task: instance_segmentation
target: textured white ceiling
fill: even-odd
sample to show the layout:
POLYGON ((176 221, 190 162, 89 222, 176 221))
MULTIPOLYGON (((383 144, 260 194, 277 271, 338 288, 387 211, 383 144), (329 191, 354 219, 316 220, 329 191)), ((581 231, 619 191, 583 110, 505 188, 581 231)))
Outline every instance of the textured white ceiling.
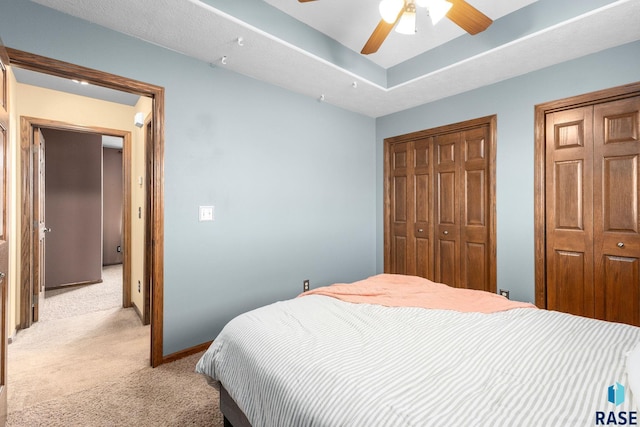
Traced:
MULTIPOLYGON (((266 2, 332 38, 356 52, 360 52, 369 37, 380 20, 377 0, 320 0, 302 4, 295 0, 263 0, 266 2)), ((433 27, 426 9, 418 8, 417 15, 417 34, 409 36, 392 31, 377 53, 369 55, 370 60, 385 68, 391 67, 465 34, 465 31, 446 18, 433 27)), ((471 5, 494 20, 496 20, 538 0, 470 0, 471 5)))
MULTIPOLYGON (((571 59, 640 39, 640 0, 613 1, 600 7, 520 36, 445 63, 439 69, 430 69, 406 81, 389 85, 374 82, 284 39, 259 28, 255 22, 249 24, 209 4, 197 0, 33 0, 38 3, 184 54, 285 88, 364 115, 378 117, 523 74, 571 59), (243 46, 237 43, 238 36, 243 38, 243 46), (223 56, 227 57, 226 64, 220 63, 223 56)), ((295 14, 309 25, 321 29, 358 52, 371 30, 346 32, 355 25, 346 17, 353 13, 364 16, 366 7, 367 21, 357 25, 368 28, 370 19, 376 23, 377 0, 320 0, 311 4, 303 4, 293 0, 286 0, 286 9, 295 7, 295 14), (358 10, 336 14, 337 7, 352 2, 359 5, 358 10), (307 11, 311 8, 316 8, 315 14, 307 11)), ((468 0, 494 20, 499 14, 527 4, 526 0, 468 0)), ((422 46, 392 49, 394 34, 375 59, 378 64, 389 65, 421 52, 422 46)), ((457 30, 449 21, 438 24, 437 31, 452 32, 444 38, 454 37, 457 30)), ((285 0, 267 0, 284 10, 285 0)))

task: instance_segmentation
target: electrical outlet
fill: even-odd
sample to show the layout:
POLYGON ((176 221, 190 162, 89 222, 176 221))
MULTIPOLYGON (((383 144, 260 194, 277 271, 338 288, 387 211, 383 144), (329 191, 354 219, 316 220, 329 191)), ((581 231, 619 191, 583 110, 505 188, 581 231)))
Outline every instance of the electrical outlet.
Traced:
POLYGON ((509 291, 507 290, 500 289, 499 292, 500 295, 507 298, 508 300, 509 298, 509 291))
POLYGON ((308 279, 303 281, 303 290, 304 292, 309 291, 310 285, 310 279, 309 281, 308 279))

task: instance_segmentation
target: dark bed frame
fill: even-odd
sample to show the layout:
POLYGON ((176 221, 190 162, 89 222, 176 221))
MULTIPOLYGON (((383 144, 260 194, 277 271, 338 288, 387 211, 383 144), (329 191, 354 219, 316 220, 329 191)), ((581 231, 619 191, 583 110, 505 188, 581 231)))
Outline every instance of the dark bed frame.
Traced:
POLYGON ((220 383, 220 391, 219 389, 220 401, 219 406, 224 418, 224 427, 251 427, 250 423, 245 415, 223 386, 220 383))

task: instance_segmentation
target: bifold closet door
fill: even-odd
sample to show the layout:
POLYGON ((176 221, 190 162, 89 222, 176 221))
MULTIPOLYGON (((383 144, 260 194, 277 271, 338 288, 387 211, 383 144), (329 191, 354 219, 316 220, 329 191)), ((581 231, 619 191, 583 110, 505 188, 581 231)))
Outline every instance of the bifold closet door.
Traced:
POLYGON ((640 151, 640 97, 632 98, 546 114, 546 215, 547 309, 640 326, 640 241, 639 226, 640 204, 639 163, 640 151))
POLYGON ((390 220, 389 240, 385 243, 391 246, 389 250, 385 249, 385 253, 389 253, 390 257, 385 260, 386 266, 385 271, 396 274, 411 274, 411 270, 408 265, 409 259, 409 235, 408 231, 410 207, 409 192, 409 142, 394 144, 390 147, 389 158, 388 195, 389 199, 388 203, 390 220))
POLYGON ((389 201, 391 220, 390 257, 387 271, 398 274, 410 274, 432 279, 433 275, 432 205, 431 138, 426 138, 408 142, 393 144, 390 149, 389 201))
POLYGON ((435 240, 435 277, 437 281, 457 287, 491 291, 489 274, 491 258, 489 246, 489 216, 490 210, 489 184, 489 166, 488 125, 472 129, 438 136, 435 139, 435 240))
POLYGON ((546 120, 546 174, 547 284, 547 309, 590 317, 594 317, 593 243, 593 179, 592 174, 593 166, 592 107, 586 107, 548 114, 546 120))
POLYGON ((496 121, 491 117, 396 137, 385 140, 385 260, 384 271, 388 273, 416 275, 452 286, 495 292, 495 249, 491 237, 495 235, 495 198, 493 183, 495 160, 493 135, 496 121))
POLYGON ((462 132, 460 145, 461 155, 461 166, 460 231, 461 250, 460 265, 460 287, 488 291, 493 291, 490 278, 490 266, 493 257, 490 247, 490 231, 489 222, 492 210, 490 196, 490 188, 491 184, 489 161, 489 126, 484 126, 462 132))
POLYGON ((461 254, 460 241, 460 189, 461 185, 460 154, 461 132, 437 136, 435 140, 435 174, 436 178, 435 199, 435 234, 436 238, 435 259, 435 281, 458 287, 460 283, 460 258, 461 254))
POLYGON ((639 168, 640 146, 640 96, 628 99, 601 104, 594 106, 594 249, 596 290, 595 299, 595 314, 597 318, 640 326, 640 241, 639 226, 640 204, 639 168))
POLYGON ((415 262, 415 275, 433 280, 434 276, 433 199, 432 142, 433 138, 430 137, 414 141, 412 151, 413 176, 411 192, 413 199, 411 218, 413 223, 410 231, 413 235, 412 258, 415 262))

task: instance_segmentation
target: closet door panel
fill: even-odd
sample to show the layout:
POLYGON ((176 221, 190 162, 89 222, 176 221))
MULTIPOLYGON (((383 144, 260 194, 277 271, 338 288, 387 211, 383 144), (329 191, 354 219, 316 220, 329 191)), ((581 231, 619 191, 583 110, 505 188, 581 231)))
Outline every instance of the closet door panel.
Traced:
POLYGON ((602 265, 603 275, 604 281, 601 285, 603 289, 605 297, 604 302, 604 311, 600 317, 609 321, 625 323, 638 326, 640 325, 640 310, 638 310, 638 302, 640 299, 640 287, 637 286, 639 279, 639 259, 636 257, 622 257, 605 255, 602 265))
POLYGON ((394 236, 393 243, 392 243, 394 252, 393 253, 392 265, 393 267, 393 273, 398 274, 408 274, 407 269, 407 256, 406 252, 407 246, 407 241, 406 237, 400 236, 394 236))
POLYGON ((457 194, 456 187, 456 170, 442 170, 437 173, 438 181, 437 186, 438 208, 437 212, 438 224, 444 226, 456 226, 458 222, 457 202, 456 198, 457 194))
POLYGON ((392 253, 395 254, 393 258, 392 269, 394 273, 403 274, 407 274, 407 251, 408 247, 407 236, 407 228, 408 224, 407 219, 407 177, 403 176, 393 177, 392 214, 392 253))
POLYGON ((489 232, 487 212, 489 212, 489 191, 487 179, 489 172, 487 143, 488 145, 488 125, 463 132, 460 147, 462 155, 460 188, 459 193, 463 195, 461 202, 460 236, 461 242, 460 266, 461 270, 461 276, 460 287, 490 291, 489 268, 490 259, 489 240, 489 232))
POLYGON ((463 268, 461 277, 465 288, 488 291, 488 281, 487 260, 488 256, 487 251, 487 245, 484 243, 476 243, 468 241, 464 243, 464 257, 461 261, 463 268))
POLYGON ((391 248, 390 269, 389 273, 405 274, 409 274, 409 250, 408 233, 410 204, 409 195, 409 180, 408 176, 409 162, 409 158, 408 143, 398 144, 393 146, 390 155, 390 180, 389 184, 390 192, 389 196, 390 218, 391 226, 389 242, 391 248))
POLYGON ((432 189, 433 185, 432 172, 432 137, 416 140, 413 145, 414 205, 414 222, 413 226, 415 262, 415 275, 433 280, 434 275, 433 254, 433 195, 432 189))
POLYGON ((432 242, 430 239, 420 238, 416 238, 416 275, 433 281, 433 270, 434 272, 432 242))
POLYGON ((459 252, 455 240, 439 239, 437 250, 436 266, 437 282, 444 283, 450 286, 454 286, 457 284, 459 275, 459 266, 457 254, 459 252))
POLYGON ((436 243, 435 258, 435 281, 456 287, 460 287, 460 198, 464 195, 460 191, 460 182, 461 178, 460 167, 460 151, 461 131, 438 136, 434 138, 435 161, 434 170, 436 179, 435 186, 435 213, 436 217, 435 232, 436 243))
POLYGON ((470 170, 465 171, 464 190, 465 195, 464 212, 464 223, 466 227, 480 227, 484 228, 486 224, 485 220, 486 200, 485 172, 483 168, 480 170, 470 170))
POLYGON ((593 310, 587 310, 585 307, 585 301, 592 301, 592 296, 585 294, 592 291, 584 286, 585 281, 591 276, 590 270, 591 266, 585 260, 590 257, 583 251, 577 251, 555 250, 548 258, 548 262, 554 266, 549 270, 548 281, 548 309, 553 310, 592 317, 593 310))
POLYGON ((639 215, 640 209, 640 175, 639 168, 640 146, 640 97, 595 105, 594 112, 594 248, 596 286, 596 316, 601 319, 629 323, 640 327, 640 283, 638 272, 640 253, 639 215))
POLYGON ((592 170, 593 166, 592 107, 587 107, 548 114, 546 118, 547 127, 546 166, 546 190, 547 212, 546 220, 547 238, 547 308, 589 317, 594 317, 593 253, 591 248, 593 239, 593 203, 592 170))

